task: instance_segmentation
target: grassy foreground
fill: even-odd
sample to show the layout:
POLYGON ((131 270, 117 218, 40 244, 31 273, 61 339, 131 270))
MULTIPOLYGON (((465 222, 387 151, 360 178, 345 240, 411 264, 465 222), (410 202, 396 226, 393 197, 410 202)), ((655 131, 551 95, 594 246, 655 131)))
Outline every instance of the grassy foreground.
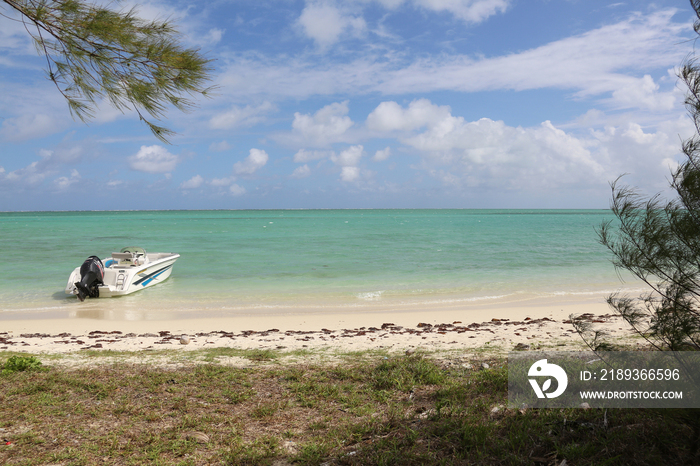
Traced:
MULTIPOLYGON (((341 355, 331 361, 310 362, 288 361, 281 352, 261 351, 244 353, 251 365, 235 368, 218 362, 227 350, 203 354, 208 362, 190 363, 172 367, 121 362, 66 368, 47 360, 39 369, 32 364, 0 374, 0 465, 98 465, 103 464, 196 465, 211 464, 234 465, 375 465, 487 464, 514 465, 696 464, 688 454, 691 432, 666 417, 644 410, 551 409, 509 410, 507 406, 507 370, 505 359, 486 360, 490 368, 482 369, 481 362, 464 359, 433 359, 428 355, 402 355, 373 352, 341 355)), ((12 354, 1 353, 0 365, 12 354)))

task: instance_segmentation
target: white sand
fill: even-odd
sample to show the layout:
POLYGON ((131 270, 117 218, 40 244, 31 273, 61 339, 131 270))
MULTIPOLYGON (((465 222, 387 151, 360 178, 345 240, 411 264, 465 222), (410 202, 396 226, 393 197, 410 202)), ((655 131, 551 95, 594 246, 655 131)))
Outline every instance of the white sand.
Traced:
POLYGON ((89 349, 127 351, 170 348, 185 351, 216 347, 275 349, 290 350, 301 348, 346 351, 380 348, 401 351, 411 348, 430 350, 466 350, 490 346, 507 352, 520 343, 532 347, 557 347, 561 349, 583 348, 582 340, 567 321, 570 314, 591 314, 596 326, 604 328, 618 340, 630 337, 630 330, 620 318, 612 315, 602 295, 583 298, 558 298, 534 299, 512 303, 479 303, 433 306, 429 310, 407 307, 397 310, 383 309, 379 306, 370 312, 313 314, 303 312, 281 315, 263 315, 154 321, 98 320, 89 319, 9 320, 0 321, 0 351, 39 353, 66 353, 89 349), (182 335, 188 335, 189 343, 184 345, 179 342, 182 335))

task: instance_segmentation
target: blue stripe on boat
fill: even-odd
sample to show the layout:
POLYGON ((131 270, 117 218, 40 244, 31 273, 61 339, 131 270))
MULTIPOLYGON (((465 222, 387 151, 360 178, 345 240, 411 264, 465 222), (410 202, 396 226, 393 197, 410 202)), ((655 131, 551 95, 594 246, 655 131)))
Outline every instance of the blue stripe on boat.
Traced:
POLYGON ((174 264, 171 264, 167 266, 147 275, 134 283, 134 285, 138 285, 142 283, 142 282, 146 282, 142 285, 145 286, 152 280, 165 271, 170 268, 174 264))

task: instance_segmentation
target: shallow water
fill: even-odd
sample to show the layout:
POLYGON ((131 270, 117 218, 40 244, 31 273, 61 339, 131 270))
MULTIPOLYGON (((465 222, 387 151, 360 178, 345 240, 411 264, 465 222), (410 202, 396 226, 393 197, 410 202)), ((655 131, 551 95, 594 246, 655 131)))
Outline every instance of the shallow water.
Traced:
POLYGON ((0 213, 0 252, 4 266, 0 268, 0 318, 80 317, 106 319, 172 319, 203 312, 219 316, 265 312, 297 312, 312 308, 316 313, 370 308, 378 304, 400 307, 423 302, 427 310, 434 305, 536 296, 585 295, 618 289, 621 285, 606 250, 597 241, 595 227, 613 216, 605 210, 286 210, 282 211, 163 211, 0 213), (102 258, 126 246, 140 246, 151 252, 175 252, 182 254, 167 282, 126 297, 79 302, 63 292, 70 271, 92 254, 102 258))

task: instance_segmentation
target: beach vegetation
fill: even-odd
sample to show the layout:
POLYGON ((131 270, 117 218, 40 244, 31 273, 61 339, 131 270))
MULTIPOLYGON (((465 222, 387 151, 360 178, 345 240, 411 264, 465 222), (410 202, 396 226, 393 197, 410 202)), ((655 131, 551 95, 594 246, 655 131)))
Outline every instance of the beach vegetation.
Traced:
POLYGON ((15 372, 30 371, 44 370, 42 362, 34 356, 15 355, 8 358, 2 367, 0 374, 5 375, 10 374, 15 372))
POLYGON ((389 389, 407 392, 417 385, 434 385, 438 384, 444 380, 444 376, 443 372, 427 359, 419 355, 402 358, 388 358, 383 360, 372 369, 372 384, 374 389, 379 390, 389 389))
POLYGON ((686 438, 692 437, 692 430, 648 410, 556 409, 507 409, 507 369, 505 359, 471 360, 468 368, 429 355, 388 354, 387 359, 355 355, 333 361, 274 364, 261 360, 235 367, 225 363, 198 361, 173 364, 111 362, 85 357, 91 366, 47 364, 47 371, 18 371, 0 380, 0 463, 9 465, 72 464, 93 464, 366 465, 395 464, 407 465, 486 464, 540 465, 555 464, 600 465, 687 464, 691 457, 686 438))
POLYGON ((191 357, 199 358, 203 357, 205 361, 213 362, 223 358, 239 358, 257 362, 264 361, 268 362, 273 361, 278 358, 281 352, 279 350, 271 349, 253 348, 255 349, 246 349, 226 347, 221 347, 217 348, 208 348, 191 355, 191 357))
MULTIPOLYGON (((621 177, 611 184, 612 192, 611 209, 615 219, 602 224, 598 230, 600 242, 612 253, 612 262, 617 269, 629 272, 647 286, 649 291, 637 296, 615 293, 607 297, 607 304, 628 323, 633 331, 647 342, 652 349, 663 351, 700 351, 700 64, 696 56, 689 56, 681 65, 677 76, 686 88, 685 105, 695 127, 695 134, 680 145, 685 159, 671 174, 670 183, 672 194, 671 199, 665 199, 659 194, 650 197, 643 195, 635 188, 621 184, 621 177)), ((678 424, 692 431, 689 442, 692 457, 700 452, 700 409, 663 410, 657 414, 669 422, 678 424)), ((595 351, 605 351, 618 349, 614 342, 608 339, 606 333, 593 327, 591 322, 583 316, 572 316, 571 321, 588 346, 595 351)), ((694 30, 700 36, 700 0, 690 0, 696 16, 694 30)), ((689 377, 700 383, 698 374, 688 373, 689 377)))
POLYGON ((170 21, 148 20, 139 17, 136 8, 116 12, 108 6, 79 0, 58 1, 2 0, 0 4, 0 14, 10 19, 23 23, 27 32, 31 36, 38 54, 44 58, 46 75, 67 102, 72 116, 85 122, 93 118, 101 105, 108 104, 123 112, 134 111, 158 139, 166 143, 174 131, 156 124, 171 106, 187 112, 194 107, 193 96, 208 96, 213 89, 209 86, 212 60, 205 57, 198 49, 181 46, 181 36, 170 21))
MULTIPOLYGON (((163 355, 168 354, 167 350, 156 351, 146 350, 139 354, 135 353, 132 351, 126 351, 107 349, 89 349, 81 351, 81 357, 101 359, 108 359, 125 361, 127 359, 136 357, 140 359, 153 356, 158 354, 163 355)), ((172 358, 172 352, 168 353, 172 358)))
POLYGON ((253 361, 269 361, 277 358, 279 353, 277 351, 270 349, 253 349, 247 350, 243 356, 253 361))
MULTIPOLYGON (((658 194, 649 198, 641 194, 634 188, 620 184, 620 178, 612 183, 611 209, 615 219, 603 223, 598 230, 600 242, 612 253, 612 262, 617 269, 627 271, 647 285, 650 291, 636 297, 615 293, 606 298, 610 307, 622 317, 638 335, 642 337, 655 349, 677 351, 700 350, 700 64, 694 56, 683 61, 678 76, 687 88, 685 104, 695 126, 695 135, 681 143, 685 159, 671 175, 670 183, 674 196, 666 201, 658 194)), ((574 326, 594 350, 612 348, 601 331, 595 331, 583 316, 573 319, 574 326)), ((697 19, 694 26, 696 33, 700 34, 700 0, 691 0, 697 19)))

